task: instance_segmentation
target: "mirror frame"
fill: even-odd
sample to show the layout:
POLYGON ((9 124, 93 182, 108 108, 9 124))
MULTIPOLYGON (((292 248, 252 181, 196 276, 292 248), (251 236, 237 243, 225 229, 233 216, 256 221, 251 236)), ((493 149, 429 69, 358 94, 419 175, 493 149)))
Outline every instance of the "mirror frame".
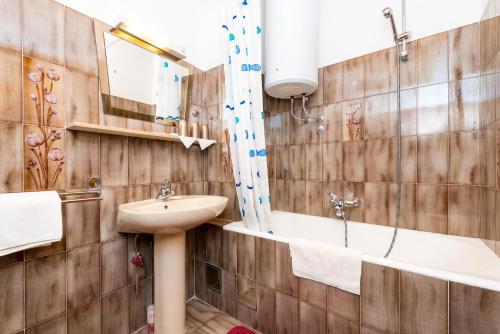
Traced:
POLYGON ((121 22, 114 28, 98 20, 94 20, 94 26, 98 63, 98 70, 103 111, 106 114, 110 114, 130 118, 173 126, 178 126, 178 121, 172 120, 166 120, 156 117, 156 106, 133 100, 111 95, 110 90, 104 33, 110 33, 147 51, 174 62, 188 70, 188 75, 182 78, 181 87, 181 99, 179 115, 180 120, 185 119, 189 103, 188 98, 194 70, 194 66, 182 59, 182 55, 170 49, 163 49, 156 46, 146 38, 132 34, 126 30, 126 25, 121 22))

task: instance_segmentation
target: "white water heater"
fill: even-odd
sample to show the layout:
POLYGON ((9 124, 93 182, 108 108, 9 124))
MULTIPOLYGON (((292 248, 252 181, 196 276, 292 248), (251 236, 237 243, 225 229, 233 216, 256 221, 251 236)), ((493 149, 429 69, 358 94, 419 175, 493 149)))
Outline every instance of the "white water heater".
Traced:
POLYGON ((264 44, 265 90, 270 96, 286 99, 293 97, 307 96, 313 93, 318 87, 318 68, 317 64, 318 54, 318 38, 319 0, 264 0, 265 6, 264 44))

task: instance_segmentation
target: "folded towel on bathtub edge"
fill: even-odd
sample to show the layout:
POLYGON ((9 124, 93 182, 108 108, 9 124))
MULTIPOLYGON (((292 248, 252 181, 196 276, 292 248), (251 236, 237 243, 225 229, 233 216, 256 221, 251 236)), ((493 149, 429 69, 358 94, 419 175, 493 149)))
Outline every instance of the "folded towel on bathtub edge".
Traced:
POLYGON ((292 239, 289 244, 294 276, 310 279, 316 281, 359 295, 360 293, 360 287, 362 260, 362 252, 357 250, 328 244, 301 239, 292 239))

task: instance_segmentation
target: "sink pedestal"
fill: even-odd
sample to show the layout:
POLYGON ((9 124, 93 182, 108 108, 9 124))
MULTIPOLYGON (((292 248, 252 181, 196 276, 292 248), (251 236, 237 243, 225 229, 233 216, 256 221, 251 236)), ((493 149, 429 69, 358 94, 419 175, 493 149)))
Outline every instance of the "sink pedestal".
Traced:
POLYGON ((185 247, 186 233, 183 232, 175 234, 155 234, 154 239, 154 281, 155 321, 155 333, 160 334, 183 334, 185 330, 185 277, 186 273, 185 268, 185 247))

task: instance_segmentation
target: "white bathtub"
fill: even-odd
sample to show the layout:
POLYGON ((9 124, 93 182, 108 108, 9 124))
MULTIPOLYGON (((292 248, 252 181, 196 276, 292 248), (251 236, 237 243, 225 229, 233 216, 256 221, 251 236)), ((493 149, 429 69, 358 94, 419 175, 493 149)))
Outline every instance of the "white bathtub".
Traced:
MULTIPOLYGON (((369 262, 446 280, 493 290, 500 291, 500 259, 479 239, 454 236, 403 229, 399 229, 395 245, 388 259, 383 257, 389 247, 394 229, 390 227, 353 222, 348 222, 349 247, 357 249, 363 252, 363 261, 369 262)), ((242 222, 236 222, 224 226, 225 230, 241 233, 288 243, 290 239, 299 238, 344 246, 344 224, 342 220, 333 219, 279 211, 273 211, 273 234, 247 229, 242 222)))

